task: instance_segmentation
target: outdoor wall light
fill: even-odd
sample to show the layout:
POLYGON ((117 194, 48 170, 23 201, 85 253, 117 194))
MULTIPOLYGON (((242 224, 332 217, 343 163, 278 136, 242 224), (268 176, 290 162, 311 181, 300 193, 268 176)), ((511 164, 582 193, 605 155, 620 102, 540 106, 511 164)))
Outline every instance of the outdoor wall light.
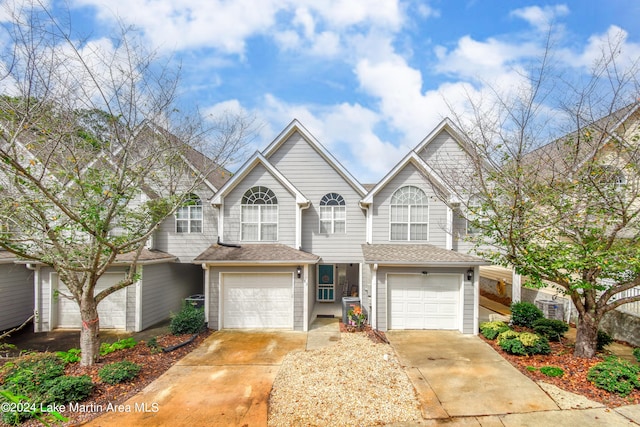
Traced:
POLYGON ((468 281, 472 281, 473 279, 474 271, 471 269, 470 268, 467 272, 466 277, 468 281))
POLYGON ((297 277, 300 278, 301 278, 301 266, 297 266, 296 273, 297 271, 297 277))

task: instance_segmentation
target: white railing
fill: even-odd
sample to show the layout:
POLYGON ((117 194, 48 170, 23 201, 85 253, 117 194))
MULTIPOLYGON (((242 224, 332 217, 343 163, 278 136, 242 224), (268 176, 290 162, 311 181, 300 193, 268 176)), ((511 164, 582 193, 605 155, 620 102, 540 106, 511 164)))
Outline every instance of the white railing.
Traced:
MULTIPOLYGON (((640 316, 640 302, 634 302, 628 303, 623 305, 618 308, 619 310, 624 311, 637 316, 640 316)), ((640 287, 635 287, 628 290, 616 294, 616 299, 621 298, 632 297, 640 295, 640 287)))

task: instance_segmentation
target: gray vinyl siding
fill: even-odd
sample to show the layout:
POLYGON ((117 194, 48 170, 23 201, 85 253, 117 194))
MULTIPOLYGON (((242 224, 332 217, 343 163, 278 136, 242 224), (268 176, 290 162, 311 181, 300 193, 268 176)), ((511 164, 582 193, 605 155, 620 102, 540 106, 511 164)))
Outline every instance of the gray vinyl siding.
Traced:
POLYGON ((202 233, 177 233, 175 215, 171 215, 162 222, 153 236, 152 247, 158 250, 169 253, 178 257, 181 262, 190 262, 212 244, 217 241, 218 232, 217 228, 218 224, 218 210, 212 207, 209 201, 214 194, 208 189, 200 189, 193 192, 201 199, 203 210, 203 229, 202 233))
POLYGON ((474 244, 469 241, 467 233, 467 220, 458 212, 454 212, 453 217, 453 250, 463 253, 473 253, 474 244))
MULTIPOLYGON (((387 275, 401 273, 405 274, 409 273, 420 274, 424 268, 420 267, 390 267, 380 266, 376 273, 377 281, 377 304, 378 308, 377 313, 378 330, 386 331, 388 327, 388 322, 389 306, 388 301, 389 291, 387 281, 387 275)), ((469 282, 464 279, 462 284, 463 288, 463 296, 464 300, 459 302, 463 305, 462 320, 462 331, 466 334, 474 334, 474 316, 475 312, 474 305, 474 292, 473 283, 469 282)), ((464 277, 467 269, 449 268, 429 268, 429 272, 435 274, 459 274, 464 277)))
POLYGON ((294 330, 300 331, 303 330, 304 316, 304 287, 303 278, 297 278, 296 271, 296 266, 268 267, 270 266, 256 266, 252 267, 211 267, 209 274, 209 309, 208 328, 216 330, 220 328, 219 321, 221 304, 220 285, 220 280, 221 274, 230 273, 258 273, 262 274, 277 273, 292 273, 294 278, 293 298, 293 312, 294 318, 293 320, 294 330))
POLYGON ((464 189, 471 181, 466 180, 472 176, 471 175, 473 168, 468 166, 470 160, 469 156, 451 135, 445 130, 439 134, 425 147, 417 154, 439 175, 440 175, 449 186, 464 189))
POLYGON ((362 294, 360 297, 362 306, 366 309, 367 315, 370 322, 371 319, 371 314, 373 310, 372 308, 371 287, 372 269, 371 265, 366 264, 362 263, 360 266, 362 273, 361 280, 362 278, 362 294))
POLYGON ((20 325, 32 315, 34 310, 34 285, 33 272, 29 270, 22 264, 17 264, 9 263, 0 265, 0 331, 12 328, 20 325))
POLYGON ((308 301, 308 322, 309 328, 314 320, 313 316, 315 300, 316 288, 316 284, 317 270, 316 265, 308 265, 308 301))
MULTIPOLYGON (((473 282, 467 281, 465 276, 463 283, 464 290, 463 288, 464 299, 463 320, 462 330, 464 334, 475 334, 477 331, 474 330, 474 322, 475 306, 474 289, 473 282)), ((476 277, 479 275, 478 270, 480 269, 476 268, 476 277)))
POLYGON ((169 318, 171 312, 178 312, 185 298, 191 295, 203 293, 202 268, 198 265, 170 263, 146 265, 143 268, 142 278, 141 325, 143 330, 169 318))
POLYGON ((312 206, 302 211, 302 249, 322 257, 324 263, 352 263, 362 259, 360 244, 365 241, 366 231, 366 220, 364 211, 359 207, 359 202, 363 196, 311 145, 297 132, 279 146, 277 150, 269 157, 269 161, 301 192, 310 200, 312 206), (339 194, 344 198, 346 205, 346 232, 341 234, 320 234, 319 209, 320 201, 325 194, 334 192, 339 194))
POLYGON ((435 192, 430 184, 427 180, 416 168, 413 164, 409 164, 403 169, 392 179, 375 195, 372 208, 373 222, 372 235, 373 243, 387 243, 391 242, 404 243, 408 241, 390 241, 390 201, 394 192, 400 188, 409 185, 418 187, 424 191, 429 198, 429 239, 422 241, 410 241, 418 243, 427 243, 444 248, 446 247, 447 233, 446 229, 447 225, 447 206, 437 197, 435 192))
POLYGON ((242 198, 246 191, 251 188, 259 185, 268 188, 273 191, 276 196, 278 203, 278 233, 277 242, 294 247, 295 243, 296 219, 296 211, 298 208, 296 204, 294 195, 282 184, 263 166, 259 164, 231 191, 224 197, 224 241, 228 243, 242 243, 241 238, 241 206, 242 198))

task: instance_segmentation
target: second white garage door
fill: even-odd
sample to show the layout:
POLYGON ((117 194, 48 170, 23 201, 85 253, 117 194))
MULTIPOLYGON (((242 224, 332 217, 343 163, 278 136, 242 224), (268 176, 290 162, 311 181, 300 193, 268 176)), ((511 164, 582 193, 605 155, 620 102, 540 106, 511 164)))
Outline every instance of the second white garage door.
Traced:
POLYGON ((461 279, 459 275, 417 274, 389 274, 387 277, 389 289, 389 329, 450 329, 454 330, 459 328, 458 317, 461 279))
POLYGON ((222 278, 223 294, 223 328, 268 328, 293 329, 293 296, 292 292, 293 280, 293 275, 289 273, 255 274, 238 273, 225 273, 222 278))
MULTIPOLYGON (((126 325, 126 303, 127 287, 113 293, 103 300, 98 305, 98 312, 100 320, 100 328, 125 329, 126 325)), ((81 327, 82 323, 79 306, 75 301, 59 294, 57 298, 58 310, 58 315, 57 328, 77 328, 81 327)), ((95 290, 95 294, 120 282, 124 277, 124 273, 105 273, 98 281, 95 290)), ((60 282, 58 285, 61 293, 67 296, 71 295, 64 283, 60 282)))

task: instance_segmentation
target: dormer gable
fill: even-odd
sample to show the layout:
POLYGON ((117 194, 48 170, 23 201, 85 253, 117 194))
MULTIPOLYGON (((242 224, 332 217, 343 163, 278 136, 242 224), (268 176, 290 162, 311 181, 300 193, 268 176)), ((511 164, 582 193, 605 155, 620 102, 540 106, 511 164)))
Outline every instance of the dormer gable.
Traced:
POLYGON ((263 156, 285 174, 285 169, 294 169, 301 166, 307 160, 310 153, 317 155, 327 164, 346 182, 353 188, 360 197, 366 195, 366 190, 353 176, 297 119, 294 119, 262 152, 263 156), (307 147, 313 151, 305 151, 307 147), (298 154, 292 152, 298 150, 298 154), (305 144, 298 144, 302 141, 305 144))

